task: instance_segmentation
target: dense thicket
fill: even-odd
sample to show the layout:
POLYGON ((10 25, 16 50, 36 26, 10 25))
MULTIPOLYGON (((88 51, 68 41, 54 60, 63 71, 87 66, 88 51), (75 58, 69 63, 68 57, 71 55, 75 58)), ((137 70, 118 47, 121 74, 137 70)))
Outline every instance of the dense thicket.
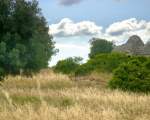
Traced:
POLYGON ((78 57, 69 57, 71 58, 67 58, 63 60, 57 61, 59 62, 55 65, 57 66, 54 66, 54 71, 58 73, 69 74, 73 74, 80 65, 80 63, 82 60, 82 58, 78 57))
POLYGON ((90 46, 91 44, 89 57, 91 58, 97 55, 97 54, 104 53, 111 53, 111 52, 113 49, 113 43, 106 40, 105 39, 93 38, 94 39, 90 40, 90 46))
POLYGON ((113 70, 117 68, 120 64, 126 62, 130 59, 131 59, 131 56, 125 55, 127 54, 117 53, 112 53, 108 54, 104 53, 106 54, 99 54, 89 60, 87 63, 88 64, 94 67, 94 70, 101 72, 113 72, 113 70))
POLYGON ((48 33, 48 27, 44 17, 42 15, 40 10, 38 6, 38 2, 35 0, 31 1, 21 0, 0 0, 0 74, 1 78, 6 74, 10 73, 13 74, 17 74, 20 72, 28 73, 37 71, 48 66, 48 62, 55 51, 54 50, 54 44, 52 40, 52 35, 51 37, 48 33))
POLYGON ((119 53, 104 53, 102 54, 98 54, 92 58, 91 58, 84 64, 80 65, 80 68, 79 66, 77 70, 76 68, 75 75, 78 76, 90 74, 92 71, 101 72, 105 72, 112 73, 114 69, 115 69, 121 64, 128 61, 130 59, 132 59, 132 57, 125 54, 119 53))
POLYGON ((143 60, 141 59, 138 57, 136 57, 132 60, 130 60, 126 63, 121 64, 114 72, 114 74, 112 80, 110 80, 109 84, 110 88, 116 89, 120 89, 129 91, 140 92, 150 92, 150 70, 148 66, 149 66, 150 61, 148 60, 149 59, 145 60, 144 59, 147 59, 145 58, 143 56, 143 60))

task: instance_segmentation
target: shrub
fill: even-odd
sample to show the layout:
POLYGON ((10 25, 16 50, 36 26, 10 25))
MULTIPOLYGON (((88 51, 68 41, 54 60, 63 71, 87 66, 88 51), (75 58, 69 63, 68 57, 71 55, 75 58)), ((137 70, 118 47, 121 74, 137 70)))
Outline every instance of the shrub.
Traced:
POLYGON ((121 64, 128 61, 130 58, 131 60, 131 57, 125 54, 117 53, 112 53, 108 54, 100 54, 96 56, 89 60, 87 64, 88 64, 94 67, 94 70, 100 72, 111 72, 115 69, 121 64))
POLYGON ((121 63, 129 61, 127 60, 131 58, 131 57, 125 54, 117 53, 106 53, 104 54, 99 54, 92 58, 86 63, 81 65, 77 68, 75 72, 75 76, 84 76, 91 73, 92 71, 101 72, 111 72, 118 67, 121 63))
POLYGON ((93 66, 89 64, 85 63, 87 64, 83 64, 78 67, 75 72, 75 76, 84 76, 88 74, 90 74, 93 69, 93 66))
POLYGON ((150 69, 150 60, 147 60, 146 64, 145 62, 145 66, 149 71, 150 69))
POLYGON ((129 62, 121 64, 114 72, 114 76, 113 77, 111 81, 110 79, 109 86, 111 88, 116 89, 120 89, 129 91, 140 92, 150 92, 150 72, 139 59, 135 58, 134 60, 130 60, 129 62))
POLYGON ((79 57, 70 58, 72 57, 68 58, 64 60, 59 61, 54 68, 54 72, 66 74, 70 74, 75 72, 75 70, 79 67, 80 63, 80 61, 83 59, 79 57))
POLYGON ((75 76, 84 76, 91 73, 92 71, 101 72, 110 72, 110 73, 115 69, 121 64, 128 61, 130 58, 131 60, 131 56, 125 55, 127 54, 115 53, 107 53, 103 54, 99 54, 94 57, 90 59, 89 60, 88 62, 79 66, 75 71, 75 76))

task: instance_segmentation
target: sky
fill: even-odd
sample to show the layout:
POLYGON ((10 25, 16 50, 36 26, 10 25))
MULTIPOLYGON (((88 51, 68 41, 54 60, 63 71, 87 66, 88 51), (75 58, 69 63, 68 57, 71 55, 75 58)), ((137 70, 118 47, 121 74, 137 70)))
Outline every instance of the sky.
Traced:
POLYGON ((131 35, 139 35, 145 43, 150 40, 150 9, 149 4, 150 6, 150 0, 39 0, 39 5, 42 10, 42 12, 46 19, 48 23, 49 27, 49 34, 53 35, 55 43, 55 47, 59 49, 59 53, 53 57, 50 62, 50 66, 55 65, 58 60, 64 59, 68 57, 78 56, 83 57, 85 62, 88 58, 90 50, 89 40, 95 37, 106 39, 118 45, 125 43, 131 35))

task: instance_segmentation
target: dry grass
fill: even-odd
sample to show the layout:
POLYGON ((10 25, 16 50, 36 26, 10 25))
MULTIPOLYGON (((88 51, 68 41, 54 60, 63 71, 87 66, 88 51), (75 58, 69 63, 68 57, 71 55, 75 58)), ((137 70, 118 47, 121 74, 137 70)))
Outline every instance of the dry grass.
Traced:
POLYGON ((104 87, 106 82, 112 75, 100 74, 94 74, 86 79, 88 80, 74 81, 70 80, 67 76, 57 74, 57 75, 50 71, 43 71, 39 74, 32 77, 34 78, 29 78, 18 76, 14 77, 8 76, 2 86, 0 92, 0 120, 150 120, 150 95, 129 93, 125 92, 117 91, 112 91, 104 87))

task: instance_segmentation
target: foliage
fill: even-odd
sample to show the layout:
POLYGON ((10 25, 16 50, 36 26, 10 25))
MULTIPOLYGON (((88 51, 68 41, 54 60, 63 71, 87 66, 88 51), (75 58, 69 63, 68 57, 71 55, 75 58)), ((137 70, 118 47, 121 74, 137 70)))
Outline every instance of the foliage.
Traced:
POLYGON ((93 38, 90 42, 91 46, 90 51, 91 51, 89 55, 90 59, 91 58, 97 55, 97 54, 104 53, 110 53, 113 49, 113 43, 106 40, 105 39, 93 38))
POLYGON ((138 59, 140 58, 134 58, 134 60, 131 60, 126 63, 121 64, 114 72, 114 74, 113 78, 109 83, 110 88, 126 90, 137 92, 150 92, 150 70, 146 68, 143 62, 138 59))
POLYGON ((93 70, 94 69, 92 65, 86 63, 81 65, 75 70, 75 76, 84 76, 90 74, 93 70))
POLYGON ((149 59, 144 63, 146 64, 144 64, 147 69, 150 70, 150 59, 149 59))
POLYGON ((109 53, 102 53, 104 54, 99 54, 92 58, 87 61, 87 63, 81 65, 76 69, 75 74, 77 76, 84 76, 88 74, 89 74, 94 71, 97 72, 106 72, 110 73, 120 65, 121 63, 126 62, 130 59, 132 59, 130 58, 132 57, 125 54, 117 53, 113 53, 107 54, 109 53))
POLYGON ((73 58, 72 57, 62 60, 59 61, 54 68, 54 71, 59 73, 68 74, 74 73, 77 68, 79 67, 80 63, 80 61, 83 59, 79 57, 75 57, 73 58))
POLYGON ((38 71, 43 68, 45 68, 48 66, 48 62, 53 54, 55 53, 54 46, 54 42, 52 41, 52 37, 48 33, 49 28, 48 27, 44 17, 42 16, 41 11, 38 7, 38 2, 35 0, 31 1, 21 0, 1 0, 0 3, 0 68, 1 68, 0 72, 0 76, 2 76, 9 73, 14 74, 18 74, 21 70, 25 72, 34 72, 38 71))
POLYGON ((93 66, 94 70, 95 70, 99 72, 111 72, 118 67, 121 63, 126 62, 132 57, 125 54, 117 53, 111 53, 109 54, 99 54, 96 56, 90 59, 87 63, 88 64, 91 66, 93 66))

